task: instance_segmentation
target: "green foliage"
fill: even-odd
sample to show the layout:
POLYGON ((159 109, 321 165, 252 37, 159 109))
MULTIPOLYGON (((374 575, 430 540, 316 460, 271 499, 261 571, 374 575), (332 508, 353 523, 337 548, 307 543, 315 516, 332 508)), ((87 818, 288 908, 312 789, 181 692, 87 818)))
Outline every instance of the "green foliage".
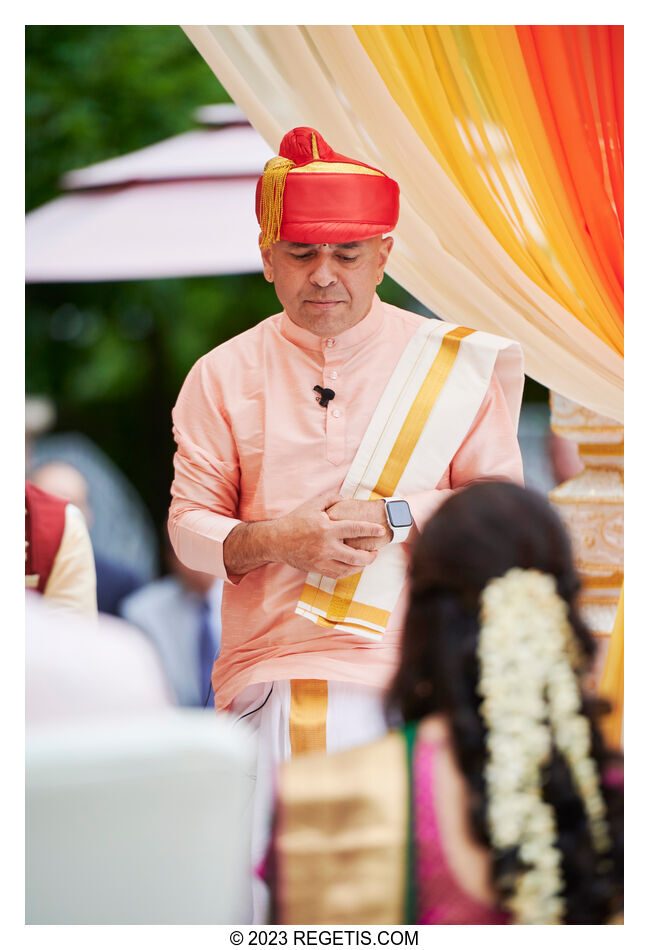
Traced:
MULTIPOLYGON (((238 277, 210 280, 41 285, 26 288, 26 391, 50 395, 57 406, 57 430, 83 432, 92 439, 126 472, 148 503, 157 524, 161 522, 168 502, 173 448, 170 412, 185 374, 197 356, 236 331, 228 302, 239 296, 247 312, 238 316, 244 324, 257 322, 271 290, 261 278, 248 278, 243 292, 238 277)), ((201 105, 231 100, 179 26, 28 26, 26 32, 26 206, 30 210, 59 195, 59 179, 63 173, 149 145, 193 127, 192 112, 201 105)))
POLYGON ((57 195, 59 178, 65 172, 132 151, 192 128, 192 110, 204 104, 231 101, 228 95, 179 26, 27 26, 26 31, 26 201, 28 211, 57 195))

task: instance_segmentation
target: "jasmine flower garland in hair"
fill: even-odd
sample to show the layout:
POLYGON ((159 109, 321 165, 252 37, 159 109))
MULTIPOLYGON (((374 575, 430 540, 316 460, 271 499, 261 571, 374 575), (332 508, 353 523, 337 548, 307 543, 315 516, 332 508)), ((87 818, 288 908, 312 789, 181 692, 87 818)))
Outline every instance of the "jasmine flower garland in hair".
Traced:
POLYGON ((590 733, 587 720, 580 713, 580 692, 575 668, 576 648, 564 601, 557 593, 554 579, 539 572, 514 568, 503 577, 492 580, 483 591, 478 657, 481 670, 477 693, 484 698, 479 708, 487 730, 487 822, 492 843, 498 851, 518 846, 520 859, 526 866, 517 879, 508 907, 517 923, 560 923, 563 912, 561 861, 553 808, 542 800, 541 769, 550 759, 553 740, 566 759, 588 816, 595 847, 601 851, 608 847, 605 811, 596 768, 590 753, 590 733))

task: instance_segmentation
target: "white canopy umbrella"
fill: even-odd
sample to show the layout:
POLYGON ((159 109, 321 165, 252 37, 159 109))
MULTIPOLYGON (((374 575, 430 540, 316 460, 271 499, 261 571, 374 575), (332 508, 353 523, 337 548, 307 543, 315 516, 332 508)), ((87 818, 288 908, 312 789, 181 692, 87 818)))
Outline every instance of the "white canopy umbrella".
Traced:
POLYGON ((258 245, 259 228, 253 211, 256 181, 273 152, 235 106, 214 106, 197 111, 200 121, 221 124, 191 131, 137 151, 69 173, 61 181, 66 194, 29 213, 26 220, 26 281, 31 282, 102 281, 260 272, 261 266, 258 245))

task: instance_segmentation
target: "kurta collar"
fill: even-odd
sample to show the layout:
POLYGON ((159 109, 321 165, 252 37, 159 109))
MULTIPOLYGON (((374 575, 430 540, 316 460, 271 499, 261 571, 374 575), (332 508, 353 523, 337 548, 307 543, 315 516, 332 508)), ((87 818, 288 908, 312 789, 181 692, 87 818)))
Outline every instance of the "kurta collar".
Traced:
MULTIPOLYGON (((369 312, 359 323, 335 337, 336 349, 342 349, 354 346, 364 341, 381 330, 384 319, 384 309, 382 301, 375 292, 369 312)), ((321 351, 326 344, 326 339, 319 336, 293 323, 284 311, 280 316, 280 332, 287 339, 304 349, 321 351)))

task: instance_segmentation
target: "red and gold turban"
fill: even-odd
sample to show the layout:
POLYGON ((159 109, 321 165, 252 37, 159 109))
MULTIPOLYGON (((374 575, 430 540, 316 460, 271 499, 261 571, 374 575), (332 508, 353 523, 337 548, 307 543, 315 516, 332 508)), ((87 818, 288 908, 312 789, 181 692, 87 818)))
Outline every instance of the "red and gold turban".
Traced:
POLYGON ((334 152, 317 131, 306 126, 289 131, 282 140, 278 156, 269 160, 257 185, 256 196, 256 214, 262 231, 261 246, 266 247, 279 240, 303 243, 344 243, 364 239, 391 231, 397 223, 399 208, 399 189, 396 182, 377 169, 334 152))

